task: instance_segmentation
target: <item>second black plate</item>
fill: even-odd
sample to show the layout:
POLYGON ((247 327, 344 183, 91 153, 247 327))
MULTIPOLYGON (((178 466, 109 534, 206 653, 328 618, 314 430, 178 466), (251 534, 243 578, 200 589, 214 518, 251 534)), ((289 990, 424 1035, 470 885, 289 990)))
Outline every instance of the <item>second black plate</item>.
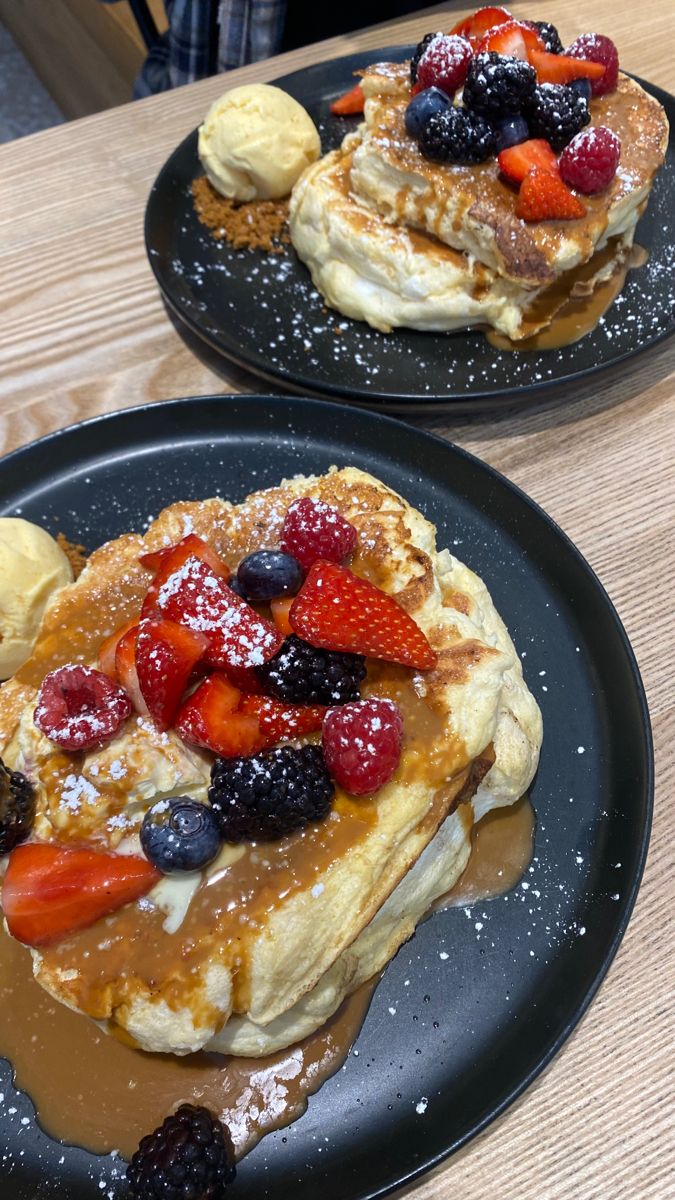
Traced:
MULTIPOLYGON (((328 309, 313 286, 308 272, 292 250, 282 257, 232 249, 215 241, 199 222, 193 210, 189 186, 201 172, 195 130, 175 150, 159 174, 148 199, 145 228, 148 257, 165 300, 184 323, 222 356, 266 379, 296 391, 380 406, 392 411, 446 407, 459 411, 495 406, 619 363, 675 331, 675 99, 660 89, 644 84, 664 107, 671 123, 671 139, 664 167, 659 174, 635 240, 649 251, 649 262, 630 273, 622 293, 592 333, 574 345, 557 350, 519 353, 494 350, 480 333, 433 334, 401 329, 386 335, 328 309)), ((382 59, 398 61, 410 56, 412 46, 399 46, 364 52, 306 68, 274 81, 307 108, 320 129, 324 151, 335 148, 356 119, 333 117, 328 104, 351 85, 354 69, 382 59)))

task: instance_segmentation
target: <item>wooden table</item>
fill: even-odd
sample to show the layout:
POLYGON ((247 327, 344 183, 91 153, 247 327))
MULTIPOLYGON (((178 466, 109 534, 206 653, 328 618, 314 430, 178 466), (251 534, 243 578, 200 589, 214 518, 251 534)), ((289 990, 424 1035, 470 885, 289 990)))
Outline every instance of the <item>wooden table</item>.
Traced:
MULTIPOLYGON (((599 574, 620 612, 638 657, 649 696, 657 754, 656 817, 647 871, 631 925, 607 980, 582 1025, 547 1072, 500 1121, 412 1191, 417 1200, 440 1200, 453 1194, 468 1200, 661 1200, 675 1195, 675 1119, 672 1101, 672 996, 675 985, 672 909, 674 899, 672 790, 675 772, 675 703, 672 679, 674 611, 672 574, 675 515, 675 339, 609 375, 576 385, 567 399, 469 420, 437 417, 419 422, 476 453, 520 485, 566 530, 599 574)), ((0 419, 4 452, 66 424, 114 409, 182 395, 259 389, 255 379, 234 369, 218 374, 190 351, 168 319, 145 258, 142 236, 143 209, 151 182, 170 151, 197 122, 224 85, 221 77, 0 147, 0 419)), ((566 41, 590 26, 612 35, 619 47, 623 66, 675 92, 672 8, 661 0, 617 4, 611 0, 551 0, 543 9, 516 3, 515 13, 552 19, 566 41)), ((308 63, 363 48, 417 40, 430 28, 449 27, 448 18, 422 16, 334 40, 232 73, 227 83, 270 79, 308 63)))

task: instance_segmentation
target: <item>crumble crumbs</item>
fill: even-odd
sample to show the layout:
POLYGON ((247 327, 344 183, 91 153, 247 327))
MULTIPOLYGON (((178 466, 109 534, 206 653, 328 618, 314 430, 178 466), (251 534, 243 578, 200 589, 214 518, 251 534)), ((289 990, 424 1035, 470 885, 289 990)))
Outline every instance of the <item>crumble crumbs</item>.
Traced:
POLYGON ((58 533, 56 539, 57 543, 68 559, 72 569, 74 579, 77 579, 83 570, 87 560, 87 554, 83 545, 71 542, 63 533, 58 533))
POLYGON ((216 240, 226 240, 234 249, 251 248, 277 254, 284 253, 284 247, 290 243, 288 227, 289 200, 239 202, 221 196, 204 175, 194 181, 191 189, 195 211, 201 223, 207 227, 216 240))

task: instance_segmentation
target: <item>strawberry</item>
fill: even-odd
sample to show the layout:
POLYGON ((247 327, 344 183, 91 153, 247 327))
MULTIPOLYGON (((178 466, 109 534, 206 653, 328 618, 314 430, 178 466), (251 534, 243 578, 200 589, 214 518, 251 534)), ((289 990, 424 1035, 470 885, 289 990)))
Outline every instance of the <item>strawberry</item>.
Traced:
POLYGON ((274 622, 276 626, 283 635, 287 636, 292 633, 292 629, 289 619, 289 614, 293 601, 294 597, 282 597, 277 599, 273 599, 270 605, 274 622))
POLYGON ((239 712, 257 716, 261 733, 266 739, 267 745, 272 746, 282 740, 296 737, 320 730, 325 716, 329 709, 325 706, 301 706, 289 705, 270 697, 249 695, 242 698, 239 712))
POLYGON ((261 733, 257 716, 236 711, 242 694, 222 675, 213 674, 204 681, 181 707, 176 720, 176 728, 185 741, 206 748, 223 757, 249 756, 258 752, 266 742, 261 733))
POLYGON ((138 678, 136 663, 136 639, 138 631, 138 624, 134 624, 119 638, 115 651, 115 674, 118 681, 128 694, 137 712, 144 716, 148 716, 148 709, 142 694, 138 678))
POLYGON ((534 167, 558 174, 558 164, 556 156, 549 143, 543 139, 531 139, 501 151, 498 156, 499 170, 512 182, 519 185, 534 167))
POLYGON ((137 619, 134 618, 123 625, 101 643, 99 647, 97 660, 99 669, 105 674, 113 679, 117 679, 117 674, 115 666, 115 656, 118 643, 124 634, 137 624, 137 619))
POLYGON ((103 853, 86 848, 69 847, 43 843, 26 843, 17 847, 10 855, 2 889, 2 907, 10 933, 18 940, 30 946, 41 946, 62 939, 143 896, 161 879, 161 874, 144 857, 103 853))
POLYGON ((585 216, 586 210, 584 204, 565 186, 558 174, 536 167, 530 171, 521 184, 516 207, 516 215, 526 221, 559 220, 576 219, 585 216))
POLYGON ((502 25, 512 19, 512 15, 505 7, 487 6, 479 9, 471 16, 461 20, 448 32, 452 35, 467 37, 475 51, 485 35, 489 30, 496 26, 502 25))
POLYGON ((320 559, 311 569, 290 610, 290 624, 299 636, 319 648, 360 653, 422 669, 429 669, 435 665, 436 655, 422 630, 396 600, 346 568, 320 559))
POLYGON ((539 83, 567 84, 578 78, 587 78, 592 81, 601 77, 605 71, 605 67, 601 64, 580 59, 566 55, 550 53, 544 50, 532 49, 528 55, 531 65, 535 68, 539 83))
POLYGON ((241 667, 237 668, 233 667, 228 667, 226 673, 228 680, 240 691, 247 694, 262 694, 264 690, 263 686, 255 669, 241 667))
POLYGON ((172 723, 191 673, 198 662, 204 657, 209 645, 208 639, 204 634, 196 632, 169 620, 147 618, 140 621, 136 640, 135 655, 136 667, 141 693, 154 722, 161 731, 167 729, 172 723))
POLYGON ((191 555, 180 567, 163 579, 155 598, 156 607, 164 616, 206 636, 209 644, 206 658, 209 665, 217 667, 252 667, 261 665, 277 652, 283 641, 283 636, 276 627, 231 590, 224 581, 215 574, 207 564, 191 555))
POLYGON ((207 564, 213 573, 226 581, 231 577, 229 569, 205 541, 194 534, 189 534, 176 545, 140 556, 138 562, 156 572, 147 593, 142 608, 142 616, 148 616, 155 608, 157 595, 160 589, 172 574, 180 569, 190 557, 194 557, 207 564))
POLYGON ((515 57, 529 62, 531 50, 545 51, 545 46, 543 41, 536 30, 517 20, 510 20, 494 27, 488 31, 479 44, 476 53, 495 52, 503 56, 515 57))
POLYGON ((360 83, 356 83, 351 89, 330 104, 330 110, 333 114, 342 116, 347 115, 355 115, 364 112, 365 97, 360 83))

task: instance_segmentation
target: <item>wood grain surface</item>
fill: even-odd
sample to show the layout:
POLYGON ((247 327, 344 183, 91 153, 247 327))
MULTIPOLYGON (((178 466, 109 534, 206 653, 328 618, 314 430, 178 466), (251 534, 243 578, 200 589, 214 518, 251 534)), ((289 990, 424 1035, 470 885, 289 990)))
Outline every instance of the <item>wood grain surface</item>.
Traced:
MULTIPOLYGON (((565 397, 501 413, 457 420, 442 416, 417 422, 478 454, 526 490, 565 529, 601 577, 628 630, 645 680, 652 715, 657 757, 656 815, 648 866, 632 922, 611 971, 586 1018, 548 1071, 504 1117, 409 1194, 420 1200, 664 1200, 675 1195, 675 1111, 673 1105, 673 964, 675 717, 672 567, 675 517, 675 339, 612 372, 573 386, 565 397)), ((183 395, 259 389, 253 377, 197 356, 169 321, 146 262, 141 235, 147 191, 164 160, 225 86, 221 77, 0 147, 0 421, 3 452, 73 421, 123 407, 183 395)), ((610 34, 618 43, 623 67, 675 92, 673 4, 647 0, 638 5, 608 1, 551 0, 543 10, 516 3, 515 13, 553 20, 566 40, 591 27, 610 34)), ((362 48, 415 40, 430 28, 449 27, 449 18, 417 14, 415 18, 323 43, 231 74, 226 83, 271 79, 298 66, 362 48)), ((451 4, 430 11, 456 16, 465 9, 451 4)))

